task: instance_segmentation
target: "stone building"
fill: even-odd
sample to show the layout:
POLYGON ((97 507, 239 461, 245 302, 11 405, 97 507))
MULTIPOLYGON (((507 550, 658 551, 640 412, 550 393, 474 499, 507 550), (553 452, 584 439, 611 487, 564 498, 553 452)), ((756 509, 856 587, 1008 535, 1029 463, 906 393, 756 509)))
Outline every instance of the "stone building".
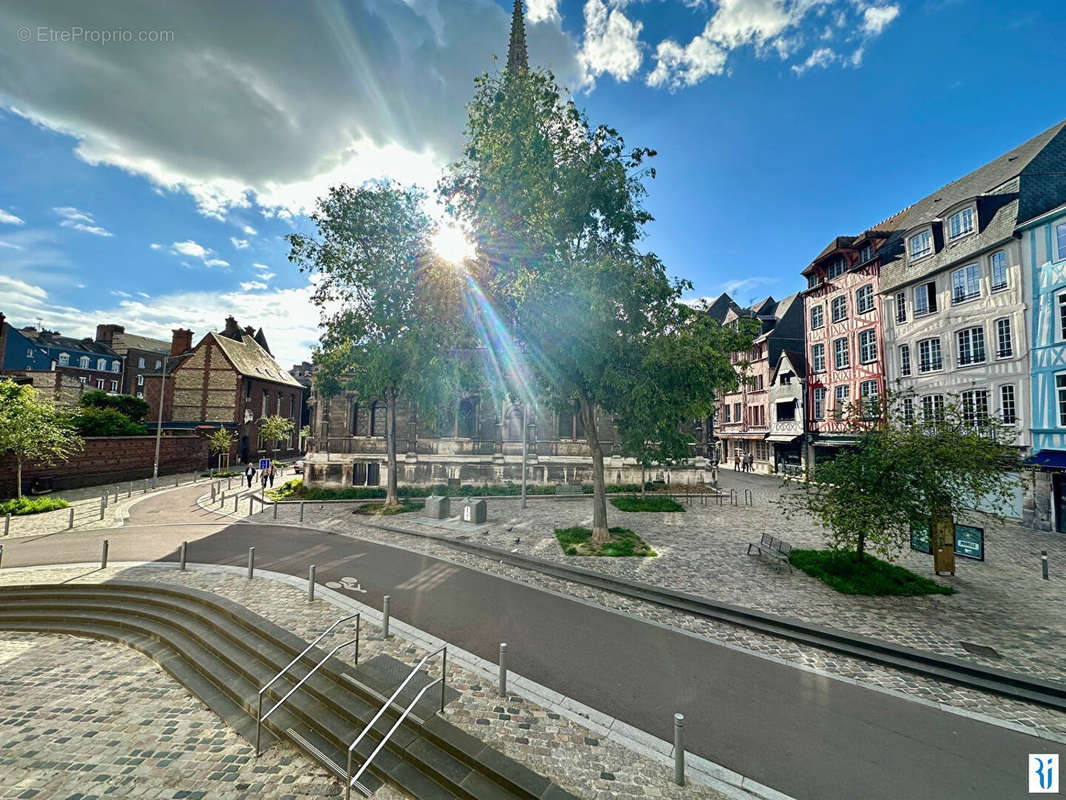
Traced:
MULTIPOLYGON (((191 330, 178 329, 173 332, 170 356, 166 361, 165 388, 163 407, 163 431, 216 428, 223 427, 237 433, 230 461, 241 463, 272 455, 275 446, 261 439, 260 426, 267 417, 277 415, 293 420, 295 429, 289 440, 278 445, 278 455, 288 456, 296 452, 303 388, 272 356, 262 329, 241 328, 233 317, 228 317, 223 332, 209 332, 193 347, 191 330)), ((145 398, 151 407, 145 422, 153 426, 159 412, 159 392, 163 374, 158 373, 145 376, 145 398)))

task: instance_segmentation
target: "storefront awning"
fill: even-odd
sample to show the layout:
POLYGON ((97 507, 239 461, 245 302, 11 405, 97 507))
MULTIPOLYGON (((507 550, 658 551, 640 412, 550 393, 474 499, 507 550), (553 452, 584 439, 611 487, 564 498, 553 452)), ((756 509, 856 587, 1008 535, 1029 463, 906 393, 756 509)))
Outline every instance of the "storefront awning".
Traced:
POLYGON ((814 446, 819 447, 843 447, 857 444, 855 439, 820 439, 813 441, 814 446))
POLYGON ((802 436, 802 433, 794 433, 790 434, 784 433, 782 434, 771 434, 766 437, 766 441, 784 443, 795 441, 797 439, 802 436))
POLYGON ((1024 463, 1042 468, 1055 469, 1062 469, 1066 470, 1066 451, 1050 450, 1041 450, 1034 455, 1026 459, 1024 463))

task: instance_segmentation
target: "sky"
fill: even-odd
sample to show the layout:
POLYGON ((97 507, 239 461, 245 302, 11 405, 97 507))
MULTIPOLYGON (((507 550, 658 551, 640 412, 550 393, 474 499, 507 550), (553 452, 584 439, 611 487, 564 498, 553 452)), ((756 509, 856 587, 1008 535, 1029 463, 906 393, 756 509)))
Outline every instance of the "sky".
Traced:
MULTIPOLYGON (((227 315, 265 330, 275 355, 286 365, 308 359, 319 334, 309 278, 288 261, 285 233, 313 230, 307 215, 329 185, 387 177, 432 188, 444 165, 457 157, 474 76, 505 62, 511 4, 485 0, 105 0, 6 0, 0 7, 0 309, 14 325, 41 324, 71 336, 91 335, 99 323, 123 323, 129 332, 169 339, 172 327, 191 327, 198 336, 222 328, 227 315)), ((654 216, 643 245, 663 258, 671 275, 692 282, 691 298, 729 291, 741 304, 801 289, 800 272, 835 235, 856 234, 1066 117, 1066 3, 1056 0, 527 0, 530 65, 551 68, 594 122, 611 124, 632 144, 657 150, 646 204, 654 216)))

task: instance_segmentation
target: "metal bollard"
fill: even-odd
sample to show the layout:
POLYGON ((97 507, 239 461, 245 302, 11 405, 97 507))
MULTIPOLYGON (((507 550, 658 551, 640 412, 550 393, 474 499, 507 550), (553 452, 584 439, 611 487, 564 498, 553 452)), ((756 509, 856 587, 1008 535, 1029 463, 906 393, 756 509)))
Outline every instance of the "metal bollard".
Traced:
POLYGON ((314 602, 316 565, 312 564, 309 568, 308 589, 308 602, 314 602))
POLYGON ((1049 579, 1048 568, 1048 560, 1047 551, 1043 549, 1041 556, 1042 577, 1045 581, 1049 579))
POLYGON ((227 489, 230 489, 232 484, 232 476, 228 476, 230 477, 227 477, 227 489))
POLYGON ((305 502, 301 501, 299 511, 299 521, 302 522, 304 521, 304 503, 305 502))
POLYGON ((146 494, 148 490, 148 479, 144 479, 143 493, 146 494))
POLYGON ((105 569, 107 566, 109 543, 107 539, 104 539, 102 543, 101 562, 101 569, 105 569))
POLYGON ((134 482, 130 481, 127 496, 128 499, 132 496, 133 488, 133 483, 134 482))
POLYGON ((278 505, 277 501, 274 501, 273 506, 273 519, 277 520, 278 516, 278 505))
POLYGON ((255 547, 253 546, 249 548, 248 557, 248 573, 247 575, 248 579, 252 579, 254 574, 254 559, 255 547))
POLYGON ((3 545, 0 545, 0 566, 2 566, 3 549, 3 545))
POLYGON ((116 486, 114 492, 114 503, 117 504, 119 499, 119 489, 117 485, 116 486))
POLYGON ((73 529, 74 525, 75 517, 75 510, 73 506, 69 510, 68 530, 73 529))
POLYGON ((680 786, 685 786, 685 779, 684 775, 685 769, 684 732, 684 716, 680 713, 675 713, 674 718, 674 782, 680 786))
POLYGON ((176 475, 175 477, 174 486, 176 489, 179 485, 179 482, 180 478, 176 475))
POLYGON ((106 496, 102 496, 100 504, 99 515, 100 520, 104 519, 106 504, 106 496))
POLYGON ((506 659, 508 647, 506 643, 500 643, 499 650, 499 665, 498 694, 501 696, 507 696, 507 674, 506 659))
POLYGON ((216 500, 216 486, 212 483, 211 490, 211 501, 213 504, 216 500))
POLYGON ((234 498, 234 506, 233 513, 236 514, 238 513, 239 495, 235 495, 234 498))
POLYGON ((250 495, 249 498, 248 515, 250 518, 253 514, 253 504, 254 496, 250 495))
POLYGON ((180 568, 183 572, 186 570, 187 558, 187 541, 183 541, 180 548, 180 568))
POLYGON ((11 513, 5 514, 4 527, 4 536, 6 537, 9 533, 10 526, 11 520, 11 513))
POLYGON ((383 616, 382 620, 383 638, 389 638, 390 636, 389 630, 390 612, 390 601, 391 599, 389 595, 383 595, 383 616))

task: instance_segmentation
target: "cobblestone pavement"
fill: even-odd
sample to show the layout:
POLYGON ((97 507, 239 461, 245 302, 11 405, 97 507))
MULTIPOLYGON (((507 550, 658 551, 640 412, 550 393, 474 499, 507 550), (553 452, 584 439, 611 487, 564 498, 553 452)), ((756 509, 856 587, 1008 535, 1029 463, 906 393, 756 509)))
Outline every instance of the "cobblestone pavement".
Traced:
MULTIPOLYGON (((623 513, 609 505, 609 524, 627 526, 639 532, 660 556, 652 559, 566 558, 552 535, 553 528, 590 523, 591 507, 582 500, 531 500, 523 513, 518 500, 489 500, 489 528, 468 534, 421 524, 406 514, 388 518, 387 525, 479 542, 785 616, 799 618, 1001 668, 1063 680, 1066 653, 1066 623, 1060 611, 1066 598, 1066 581, 1040 579, 1039 550, 1047 549, 1053 564, 1066 564, 1066 537, 1037 533, 1011 525, 986 526, 986 563, 958 559, 956 577, 941 579, 959 588, 957 595, 913 598, 873 598, 842 595, 802 573, 745 554, 746 543, 766 531, 785 538, 798 547, 823 547, 818 527, 810 520, 786 520, 771 499, 778 494, 776 479, 744 476, 748 482, 758 480, 753 507, 693 503, 684 514, 623 513), (960 646, 963 641, 993 646, 1003 657, 996 660, 973 655, 960 646)), ((306 523, 426 553, 699 634, 766 655, 927 700, 991 716, 1061 738, 1066 737, 1066 714, 941 682, 720 623, 454 550, 443 544, 371 527, 352 515, 350 506, 306 503, 306 523)), ((899 562, 921 574, 931 574, 930 557, 907 551, 899 562)), ((278 521, 293 521, 297 512, 293 506, 281 506, 278 521)))
MULTIPOLYGON (((449 659, 447 681, 461 696, 447 706, 447 720, 584 798, 722 798, 720 794, 705 786, 690 784, 684 788, 673 785, 671 769, 600 737, 592 731, 516 695, 504 699, 496 696, 495 688, 479 676, 457 666, 449 659)), ((79 582, 113 580, 155 581, 199 588, 233 600, 309 641, 335 620, 339 611, 323 598, 307 604, 305 593, 297 588, 265 579, 251 581, 235 574, 195 569, 185 572, 153 566, 127 568, 113 567, 84 576, 81 570, 62 568, 0 572, 0 583, 59 582, 80 574, 79 582)), ((395 635, 384 641, 379 627, 363 623, 360 657, 364 661, 384 652, 411 665, 426 652, 395 635)), ((100 684, 123 686, 128 682, 123 669, 100 669, 100 684)), ((18 757, 20 768, 35 774, 33 755, 18 757)), ((15 639, 14 635, 0 632, 0 662, 5 648, 15 639)), ((222 759, 212 757, 213 766, 207 770, 208 776, 215 774, 222 759)), ((270 752, 271 763, 282 768, 275 750, 270 752)), ((4 753, 4 728, 0 724, 0 753, 4 753)), ((238 750, 244 743, 226 729, 238 750)), ((80 686, 88 681, 75 672, 73 678, 80 686)), ((54 702, 73 704, 66 693, 54 702)), ((350 661, 351 655, 344 651, 338 657, 350 661)), ((104 711, 110 711, 101 700, 95 703, 104 711)), ((335 635, 343 637, 349 632, 340 629, 335 635)), ((16 711, 23 712, 25 704, 17 704, 16 711)), ((97 644, 84 644, 87 651, 97 644)), ((215 718, 215 727, 225 726, 215 718)), ((176 686, 179 696, 186 693, 176 686)), ((45 729, 59 726, 42 724, 45 729)))

